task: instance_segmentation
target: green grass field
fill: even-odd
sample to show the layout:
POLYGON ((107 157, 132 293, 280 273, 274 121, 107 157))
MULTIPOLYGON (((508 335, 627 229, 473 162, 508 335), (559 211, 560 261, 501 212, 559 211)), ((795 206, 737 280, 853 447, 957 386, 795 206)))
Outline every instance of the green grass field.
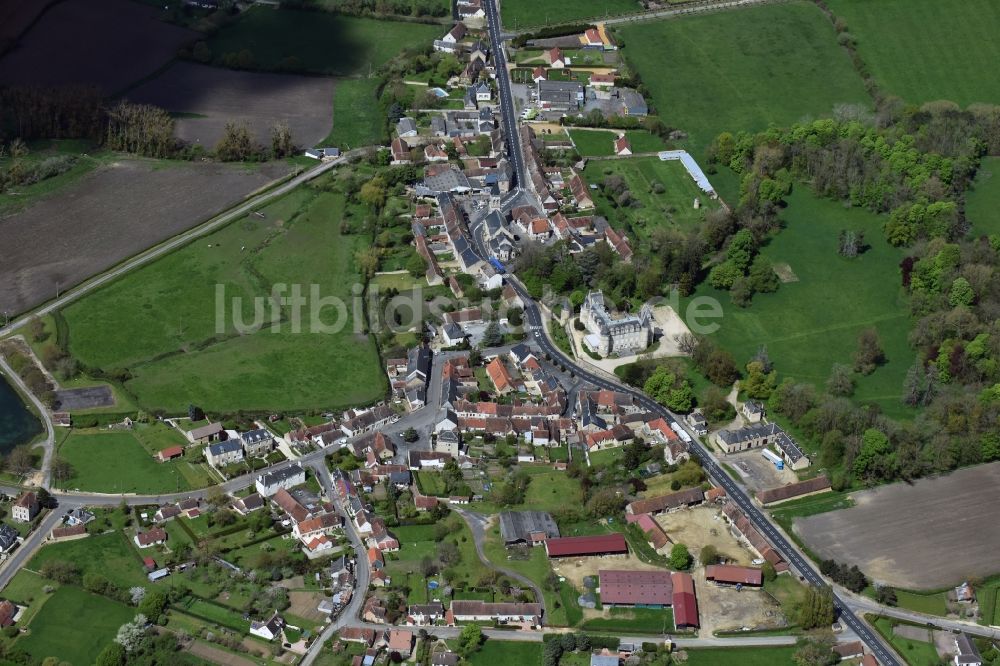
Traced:
POLYGON ((642 12, 642 6, 634 0, 556 0, 546 3, 541 3, 530 0, 505 0, 502 4, 502 20, 505 28, 515 30, 541 25, 603 18, 609 16, 642 12))
POLYGON ((594 632, 633 632, 643 634, 665 634, 675 631, 672 609, 653 609, 637 608, 631 609, 613 608, 609 611, 609 617, 588 619, 581 626, 582 630, 594 632))
POLYGON ((792 658, 797 648, 791 646, 787 647, 722 648, 686 649, 688 657, 685 663, 691 666, 790 666, 796 663, 792 658))
POLYGON ((140 586, 148 584, 141 560, 133 547, 125 541, 127 537, 120 532, 114 531, 81 539, 46 545, 35 554, 29 562, 28 568, 38 572, 45 563, 52 560, 62 560, 76 563, 80 567, 81 575, 96 573, 105 577, 120 588, 126 589, 133 586, 140 586))
POLYGON ((773 264, 787 263, 799 281, 784 283, 775 294, 757 294, 748 308, 733 306, 729 294, 701 285, 696 294, 717 299, 725 311, 714 338, 733 354, 740 367, 754 355, 761 344, 766 346, 780 376, 823 386, 834 363, 852 364, 859 330, 876 327, 888 361, 869 376, 858 378, 854 400, 878 403, 889 416, 906 417, 911 413, 901 401, 903 379, 915 356, 907 344, 910 322, 906 302, 901 291, 897 265, 905 253, 886 244, 881 233, 881 219, 861 209, 844 209, 841 205, 815 197, 800 187, 789 198, 789 206, 782 216, 788 225, 761 251, 773 264), (837 241, 840 229, 862 229, 871 248, 855 260, 844 259, 837 254, 837 241))
POLYGON ((984 157, 982 161, 973 186, 966 196, 966 214, 972 225, 972 234, 977 235, 986 235, 1000 233, 1000 157, 984 157))
POLYGON ((40 660, 51 656, 75 665, 94 664, 97 656, 106 645, 113 640, 119 627, 133 618, 135 610, 102 597, 72 586, 59 587, 31 622, 29 635, 19 637, 15 645, 40 660))
POLYGON ((471 666, 526 666, 530 664, 540 664, 542 660, 543 643, 539 642, 503 641, 496 640, 486 640, 480 650, 469 656, 468 661, 471 666))
POLYGON ((896 635, 892 630, 892 621, 883 617, 879 617, 873 621, 876 629, 904 659, 911 666, 937 666, 940 661, 933 643, 907 639, 896 635))
POLYGON ((257 66, 266 69, 278 69, 289 59, 294 58, 301 67, 310 72, 338 76, 368 72, 370 68, 377 68, 395 56, 405 47, 426 44, 443 34, 441 26, 407 22, 387 21, 338 15, 333 13, 274 9, 267 7, 254 7, 242 14, 238 20, 215 33, 208 41, 208 46, 216 60, 225 54, 248 50, 257 66))
POLYGON ((876 80, 886 91, 914 104, 943 99, 955 102, 963 107, 975 102, 1000 103, 1000 81, 988 66, 975 65, 1000 62, 1000 42, 995 38, 1000 25, 1000 5, 992 0, 966 0, 956 3, 943 3, 936 0, 830 0, 829 7, 840 18, 846 21, 848 30, 858 41, 858 51, 876 80))
POLYGON ((380 112, 376 95, 379 83, 378 79, 342 79, 335 84, 333 107, 333 128, 322 144, 336 146, 346 150, 362 146, 385 143, 383 119, 380 112))
POLYGON ((771 124, 786 125, 804 118, 828 115, 838 103, 860 103, 870 107, 870 100, 846 53, 838 46, 832 24, 812 3, 796 2, 626 26, 619 30, 625 44, 624 55, 652 92, 651 104, 666 123, 689 133, 688 150, 699 160, 713 137, 722 131, 761 130, 771 124))
POLYGON ((183 413, 191 402, 210 412, 263 409, 271 410, 344 407, 373 401, 382 395, 385 383, 371 336, 356 334, 351 304, 351 286, 361 281, 354 269, 353 251, 366 241, 363 236, 342 236, 338 227, 346 212, 343 194, 302 187, 262 209, 265 218, 247 217, 131 273, 71 305, 65 312, 71 352, 89 367, 128 368, 133 376, 124 386, 143 408, 183 413), (341 299, 343 311, 334 304, 318 308, 318 322, 327 327, 342 324, 336 332, 311 332, 313 308, 324 303, 313 298, 301 311, 299 332, 293 328, 291 307, 274 308, 267 295, 280 286, 286 294, 297 284, 306 298, 314 289, 320 299, 341 299), (238 326, 252 327, 255 308, 264 326, 240 336, 238 326), (282 318, 276 328, 270 325, 275 312, 282 318))
POLYGON ((205 480, 199 486, 207 485, 212 482, 205 472, 180 458, 166 463, 157 462, 132 432, 125 431, 73 431, 59 447, 59 455, 67 460, 74 468, 76 474, 60 482, 61 487, 97 492, 116 493, 130 492, 147 494, 185 490, 195 487, 189 481, 189 477, 197 475, 205 480))
POLYGON ((595 450, 587 453, 591 467, 605 467, 613 465, 621 458, 623 451, 622 447, 595 450))
MULTIPOLYGON (((614 140, 621 134, 617 131, 578 129, 571 129, 569 134, 581 156, 589 157, 598 156, 609 156, 614 154, 613 145, 614 140)), ((645 131, 637 130, 630 130, 625 132, 630 144, 633 153, 659 152, 668 148, 660 137, 645 131)))
POLYGON ((607 161, 589 161, 584 171, 584 179, 589 184, 599 184, 610 175, 614 174, 622 177, 634 198, 641 204, 637 207, 619 207, 600 191, 593 191, 597 212, 607 218, 618 230, 624 230, 634 242, 647 240, 652 230, 659 226, 666 226, 687 228, 704 220, 706 212, 718 208, 718 202, 709 198, 700 190, 679 161, 663 161, 655 157, 638 157, 626 159, 607 161), (697 197, 701 206, 696 210, 693 205, 697 197), (658 194, 658 185, 664 190, 658 194))

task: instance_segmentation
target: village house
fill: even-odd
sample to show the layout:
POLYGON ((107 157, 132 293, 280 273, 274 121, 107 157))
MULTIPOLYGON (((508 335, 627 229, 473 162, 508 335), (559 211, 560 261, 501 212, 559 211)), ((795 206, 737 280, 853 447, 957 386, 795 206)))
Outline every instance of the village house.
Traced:
POLYGON ((265 621, 252 621, 250 627, 250 634, 262 638, 267 641, 271 641, 281 635, 285 625, 284 619, 275 611, 269 619, 265 621))
POLYGON ((205 454, 209 464, 216 468, 220 468, 243 460, 244 456, 243 448, 240 440, 236 439, 232 439, 209 445, 205 450, 205 454))
POLYGON ((20 542, 19 532, 12 527, 12 526, 5 523, 0 523, 0 553, 8 553, 18 546, 20 542))
POLYGON ((167 534, 163 528, 157 526, 144 532, 137 533, 133 539, 137 547, 142 548, 146 548, 164 543, 167 539, 167 534))
POLYGON ((11 516, 13 520, 24 523, 30 522, 37 514, 39 510, 39 505, 36 494, 31 491, 26 491, 20 495, 12 505, 11 510, 11 516))
POLYGON ((445 610, 443 605, 439 602, 435 603, 409 605, 407 616, 407 623, 413 625, 421 626, 426 625, 432 625, 445 618, 445 610))
POLYGON ((216 422, 187 431, 186 435, 190 442, 194 444, 203 444, 215 441, 225 433, 221 423, 216 422))
POLYGON ((638 515, 646 513, 653 515, 684 507, 694 506, 703 503, 705 496, 704 491, 700 488, 693 488, 666 495, 637 500, 630 503, 626 506, 626 514, 638 515))
POLYGON ((302 484, 306 482, 305 470, 298 464, 294 464, 284 468, 259 475, 255 481, 255 487, 258 493, 264 497, 271 497, 281 489, 289 489, 302 484))
POLYGON ((399 658, 408 659, 412 652, 413 645, 415 640, 413 633, 407 630, 399 629, 393 629, 389 631, 387 639, 387 652, 395 658, 397 654, 399 658))
POLYGON ((263 428, 259 428, 244 433, 240 436, 246 456, 253 457, 262 457, 271 452, 274 442, 274 437, 270 432, 263 428))
POLYGON ((632 155, 632 150, 629 139, 625 134, 622 134, 613 141, 614 154, 618 156, 628 156, 632 155))
POLYGON ((512 603, 506 602, 494 603, 466 600, 452 600, 448 614, 448 623, 453 625, 458 622, 484 622, 491 621, 509 624, 523 624, 531 626, 540 626, 542 622, 542 605, 535 603, 512 603))

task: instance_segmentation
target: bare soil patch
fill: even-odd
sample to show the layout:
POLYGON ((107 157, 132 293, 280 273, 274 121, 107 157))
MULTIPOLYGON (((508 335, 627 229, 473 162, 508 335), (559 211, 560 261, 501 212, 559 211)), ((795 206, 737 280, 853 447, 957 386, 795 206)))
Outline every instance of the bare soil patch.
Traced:
POLYGON ((655 519, 675 543, 684 543, 695 560, 706 545, 714 545, 718 553, 734 563, 749 565, 751 560, 750 554, 731 534, 727 524, 719 510, 712 506, 700 506, 659 515, 655 519))
POLYGON ((901 483, 852 494, 857 506, 795 520, 794 528, 811 549, 823 557, 857 565, 877 582, 909 589, 940 589, 971 578, 982 578, 998 572, 996 553, 1000 547, 1000 523, 996 518, 996 506, 1000 505, 1000 462, 958 470, 945 476, 920 480, 911 485, 901 483))
POLYGON ((798 476, 788 467, 779 471, 770 461, 763 457, 760 448, 749 451, 723 456, 722 460, 737 469, 740 473, 746 485, 753 490, 760 490, 779 486, 798 481, 798 476))
POLYGON ((773 269, 781 282, 785 283, 798 282, 799 279, 788 263, 781 262, 773 265, 773 269))
MULTIPOLYGON (((319 603, 325 597, 322 593, 300 590, 289 592, 289 600, 291 604, 289 611, 292 614, 303 618, 317 624, 323 624, 327 616, 316 609, 319 603)), ((313 627, 302 627, 305 629, 310 629, 313 627)))
POLYGON ((192 654, 213 663, 223 666, 256 666, 256 662, 252 660, 215 647, 196 640, 191 642, 187 649, 192 654))
POLYGON ((156 8, 125 0, 67 0, 54 6, 25 34, 14 48, 0 60, 0 83, 13 84, 60 85, 82 83, 97 85, 107 94, 113 94, 154 71, 175 56, 178 48, 199 34, 192 31, 157 20, 156 8))
POLYGON ((78 410, 112 406, 115 402, 110 385, 96 386, 62 390, 56 391, 56 400, 55 409, 67 411, 78 411, 78 410))
POLYGON ((175 134, 182 140, 211 147, 221 138, 226 122, 246 122, 261 143, 268 145, 271 128, 276 121, 287 121, 296 145, 311 147, 324 138, 331 131, 334 81, 330 78, 236 71, 185 62, 176 62, 160 75, 130 91, 127 97, 132 101, 152 104, 183 115, 175 119, 175 134))
POLYGON ((695 583, 701 623, 699 636, 710 636, 719 631, 730 631, 739 630, 745 627, 754 630, 776 629, 788 626, 788 622, 781 610, 780 605, 775 599, 761 589, 745 588, 738 592, 734 587, 722 587, 706 580, 704 567, 699 567, 692 573, 695 583))
POLYGON ((17 214, 0 219, 0 236, 3 240, 3 261, 0 265, 0 311, 19 313, 55 297, 57 288, 62 292, 111 266, 207 219, 214 213, 235 204, 247 195, 288 172, 287 164, 267 164, 250 169, 240 166, 206 163, 165 164, 146 160, 126 159, 101 168, 17 214))

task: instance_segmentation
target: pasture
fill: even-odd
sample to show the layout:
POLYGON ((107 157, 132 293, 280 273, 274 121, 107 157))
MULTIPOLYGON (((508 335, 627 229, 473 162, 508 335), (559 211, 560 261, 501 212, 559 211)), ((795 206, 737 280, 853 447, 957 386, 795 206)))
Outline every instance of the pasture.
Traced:
POLYGON ((299 189, 263 208, 260 216, 251 215, 160 259, 76 302, 65 311, 71 352, 87 365, 108 368, 128 367, 133 376, 124 386, 144 408, 180 412, 192 401, 207 410, 334 408, 374 401, 383 394, 384 381, 370 337, 355 331, 350 287, 361 280, 355 272, 353 254, 364 238, 340 234, 340 222, 345 216, 345 198, 337 192, 320 192, 324 182, 299 189), (294 284, 308 301, 297 317, 291 308, 274 306, 268 296, 274 286, 291 295, 294 284), (344 309, 320 302, 340 299, 344 309))
POLYGON ((544 3, 540 3, 533 0, 506 0, 501 4, 502 20, 505 28, 516 30, 545 25, 580 21, 597 20, 609 16, 642 12, 642 5, 635 0, 554 0, 544 3))
POLYGON ((791 666, 796 663, 793 657, 796 650, 794 646, 782 647, 726 648, 705 648, 684 650, 688 658, 684 663, 693 666, 791 666))
POLYGON ((656 157, 633 157, 619 160, 590 160, 582 174, 586 183, 601 185, 608 178, 618 176, 631 194, 631 202, 624 205, 616 196, 603 190, 591 191, 597 211, 611 222, 615 228, 626 233, 634 243, 647 241, 655 228, 663 226, 682 228, 702 222, 707 211, 717 209, 719 204, 700 190, 679 161, 662 161, 656 157), (695 199, 699 200, 700 208, 694 208, 695 199))
POLYGON ((442 26, 406 22, 386 21, 319 12, 274 9, 261 6, 243 12, 238 20, 215 33, 207 43, 216 62, 225 54, 247 51, 252 55, 254 69, 274 70, 283 69, 339 76, 361 73, 368 74, 370 69, 377 68, 395 56, 405 47, 429 44, 444 33, 442 26))
POLYGON ((144 447, 139 438, 155 444, 156 452, 171 445, 183 444, 179 437, 169 439, 151 431, 151 426, 139 426, 140 430, 135 433, 127 431, 73 431, 59 446, 59 454, 72 465, 75 473, 72 477, 59 481, 62 487, 97 492, 116 493, 131 492, 143 494, 174 492, 208 485, 214 481, 202 464, 192 465, 182 457, 162 464, 154 459, 153 446, 144 447))
POLYGON ((887 93, 896 95, 913 104, 949 99, 963 107, 976 102, 1000 104, 1000 83, 990 67, 969 64, 1000 62, 1000 42, 995 38, 1000 25, 1000 5, 992 0, 967 0, 957 3, 943 3, 936 0, 881 0, 877 2, 862 0, 831 0, 827 3, 835 15, 846 22, 848 32, 856 38, 858 51, 874 77, 887 93))
POLYGON ((729 294, 701 284, 694 295, 715 298, 725 312, 713 337, 733 354, 740 368, 765 344, 780 376, 823 386, 834 363, 852 365, 859 331, 873 326, 877 329, 888 361, 871 375, 857 377, 854 400, 876 402, 887 414, 904 418, 912 413, 901 401, 903 379, 915 356, 908 344, 910 321, 897 267, 905 252, 888 245, 881 232, 882 219, 862 209, 846 209, 838 203, 819 199, 799 186, 788 199, 789 206, 782 215, 786 225, 760 252, 774 264, 787 263, 799 281, 783 283, 776 293, 755 295, 750 306, 743 309, 732 304, 729 294), (865 230, 865 240, 872 247, 855 259, 847 259, 836 254, 840 229, 865 230))
POLYGON ((795 520, 794 529, 809 548, 823 557, 858 566, 876 582, 911 589, 938 589, 955 585, 969 578, 984 578, 997 572, 995 553, 1000 544, 1000 531, 992 508, 1000 501, 1000 462, 957 470, 947 475, 931 479, 921 479, 910 485, 900 483, 852 494, 857 506, 795 520), (963 533, 976 535, 975 539, 951 539, 947 535, 957 516, 961 516, 963 533))
POLYGON ((316 145, 330 130, 330 112, 334 88, 332 79, 281 74, 236 71, 186 62, 176 62, 161 74, 130 91, 128 97, 131 101, 152 104, 175 113, 175 134, 179 139, 211 149, 223 135, 225 125, 230 122, 247 123, 258 143, 269 145, 271 127, 281 120, 288 124, 295 144, 304 147, 316 145))
POLYGON ((96 4, 85 0, 69 0, 57 3, 38 20, 20 40, 19 47, 8 52, 0 61, 0 84, 27 84, 47 86, 86 84, 98 86, 109 97, 140 79, 151 74, 174 57, 179 47, 196 36, 195 32, 158 20, 156 8, 125 0, 110 0, 96 4))
POLYGON ((624 26, 618 30, 625 44, 624 56, 652 92, 651 106, 655 106, 664 122, 688 133, 687 149, 700 161, 707 145, 721 131, 762 130, 771 124, 786 125, 807 118, 830 115, 836 105, 843 103, 870 105, 870 100, 846 53, 837 43, 833 27, 819 9, 807 2, 791 2, 720 13, 715 13, 624 26))
POLYGON ((1000 157, 983 157, 973 187, 966 194, 966 214, 972 225, 972 234, 978 235, 1000 234, 1000 157))
POLYGON ((135 610, 101 596, 92 594, 74 586, 63 586, 56 590, 30 623, 30 633, 17 639, 16 647, 27 652, 36 658, 55 657, 60 661, 76 664, 93 664, 103 648, 113 640, 119 627, 134 618, 135 610))
POLYGON ((381 144, 385 142, 384 120, 379 109, 377 94, 379 83, 378 79, 343 79, 336 82, 333 97, 333 127, 324 141, 325 145, 339 146, 344 150, 374 144, 381 144))
MULTIPOLYGON (((622 132, 611 130, 569 129, 569 134, 579 154, 584 157, 610 156, 614 154, 613 143, 622 132)), ((646 153, 666 150, 667 146, 660 137, 642 130, 629 130, 625 132, 633 153, 646 153)))
POLYGON ((75 180, 19 212, 0 219, 4 232, 4 260, 0 266, 0 309, 13 315, 36 306, 122 261, 211 217, 213 213, 228 207, 288 172, 288 165, 274 163, 250 167, 212 163, 167 163, 142 159, 123 159, 106 164, 75 180))
MULTIPOLYGON (((127 542, 128 536, 120 531, 110 531, 80 539, 45 545, 29 561, 28 568, 38 572, 46 562, 54 560, 73 562, 80 567, 81 576, 90 573, 100 574, 122 589, 149 584, 141 560, 133 546, 127 542)), ((154 551, 150 551, 145 554, 156 556, 154 551)))

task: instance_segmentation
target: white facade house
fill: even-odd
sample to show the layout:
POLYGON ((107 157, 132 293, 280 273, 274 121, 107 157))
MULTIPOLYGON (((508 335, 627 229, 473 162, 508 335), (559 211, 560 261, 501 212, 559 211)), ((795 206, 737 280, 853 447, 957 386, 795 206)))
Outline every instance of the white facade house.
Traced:
POLYGON ((588 293, 581 308, 580 319, 588 333, 584 338, 584 343, 593 351, 603 356, 613 354, 624 355, 637 353, 644 350, 651 344, 653 336, 652 311, 648 305, 644 305, 638 315, 627 315, 614 317, 607 311, 601 291, 593 291, 588 293))
POLYGON ((258 476, 255 482, 255 486, 258 493, 264 497, 271 497, 281 489, 287 490, 291 488, 305 483, 306 480, 305 471, 300 465, 295 464, 288 467, 258 476))

